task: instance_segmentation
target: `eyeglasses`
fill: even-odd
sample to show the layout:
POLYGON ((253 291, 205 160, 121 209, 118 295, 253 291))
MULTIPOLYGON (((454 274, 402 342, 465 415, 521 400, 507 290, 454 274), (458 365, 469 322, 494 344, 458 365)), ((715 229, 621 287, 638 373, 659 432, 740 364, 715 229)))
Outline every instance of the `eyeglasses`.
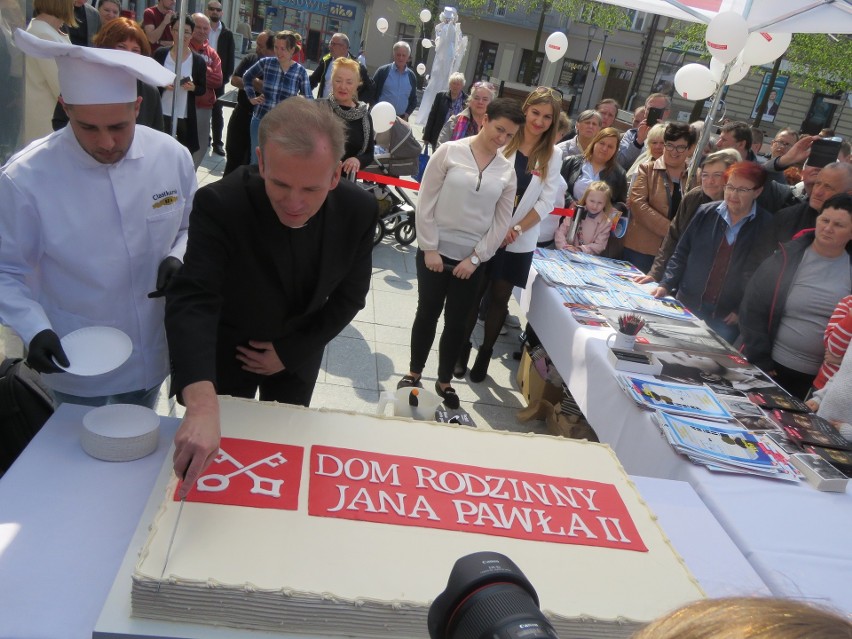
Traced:
POLYGON ((556 88, 552 87, 542 86, 538 86, 533 92, 550 92, 551 96, 561 100, 565 97, 562 91, 556 88))
POLYGON ((496 91, 496 87, 492 83, 485 81, 478 81, 472 85, 472 89, 485 88, 492 92, 496 91))
POLYGON ((676 145, 668 142, 663 145, 666 150, 675 152, 679 154, 687 150, 690 147, 687 145, 676 145))
POLYGON ((743 195, 756 189, 754 187, 750 188, 742 187, 735 187, 727 183, 724 188, 725 191, 732 193, 736 193, 740 195, 743 195))
POLYGON ((208 7, 208 10, 211 11, 222 12, 223 9, 220 7, 208 7))

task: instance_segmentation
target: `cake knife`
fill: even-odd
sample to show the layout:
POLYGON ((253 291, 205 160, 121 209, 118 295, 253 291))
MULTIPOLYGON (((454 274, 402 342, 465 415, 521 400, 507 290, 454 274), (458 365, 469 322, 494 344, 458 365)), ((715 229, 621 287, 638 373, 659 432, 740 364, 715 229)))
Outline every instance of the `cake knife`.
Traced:
POLYGON ((185 501, 185 496, 181 501, 167 549, 163 567, 157 586, 157 592, 159 592, 168 562, 175 537, 177 528, 181 517, 183 508, 185 501))

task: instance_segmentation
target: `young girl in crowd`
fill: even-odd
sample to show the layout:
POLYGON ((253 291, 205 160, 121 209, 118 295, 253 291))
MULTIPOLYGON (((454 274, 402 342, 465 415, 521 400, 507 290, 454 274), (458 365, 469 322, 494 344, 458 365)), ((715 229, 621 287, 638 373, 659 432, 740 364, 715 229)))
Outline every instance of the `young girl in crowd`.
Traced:
POLYGON ((556 232, 554 240, 557 248, 584 252, 598 255, 602 253, 606 248, 612 225, 618 213, 613 207, 611 202, 612 192, 607 183, 603 181, 595 181, 588 186, 578 204, 586 208, 586 216, 580 223, 573 241, 569 244, 567 237, 572 224, 572 218, 565 217, 556 232))

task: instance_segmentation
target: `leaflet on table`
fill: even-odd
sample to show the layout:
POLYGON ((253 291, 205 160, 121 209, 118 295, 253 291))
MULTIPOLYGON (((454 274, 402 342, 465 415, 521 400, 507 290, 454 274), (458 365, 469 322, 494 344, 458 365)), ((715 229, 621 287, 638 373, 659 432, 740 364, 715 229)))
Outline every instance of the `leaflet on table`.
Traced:
POLYGON ((717 466, 726 470, 732 469, 769 476, 778 475, 779 469, 772 456, 766 452, 757 437, 747 431, 715 423, 660 413, 655 418, 670 442, 679 452, 704 465, 717 466))
POLYGON ((821 457, 848 477, 852 477, 852 452, 816 446, 804 445, 803 451, 811 454, 815 454, 821 457))
POLYGON ((745 399, 745 393, 759 389, 772 389, 777 387, 775 382, 737 353, 698 352, 695 347, 675 350, 654 345, 640 344, 637 349, 646 353, 652 353, 662 363, 662 371, 657 377, 670 382, 705 385, 715 392, 745 399))
POLYGON ((746 398, 737 396, 721 395, 716 394, 718 398, 734 416, 738 418, 742 416, 763 417, 763 412, 759 407, 746 398))
POLYGON ((631 263, 626 261, 613 259, 581 252, 568 251, 564 251, 568 260, 612 270, 632 272, 637 275, 642 275, 643 273, 631 263))
POLYGON ((673 298, 669 297, 658 299, 649 295, 633 295, 630 300, 636 310, 681 320, 693 321, 698 320, 696 316, 679 302, 673 298))
POLYGON ((569 286, 567 287, 597 288, 602 289, 607 288, 608 282, 592 270, 583 268, 574 268, 567 264, 554 261, 543 260, 539 261, 534 260, 534 266, 538 274, 548 285, 556 287, 569 286))
POLYGON ((622 387, 637 403, 650 409, 713 420, 729 421, 733 418, 730 412, 719 401, 709 387, 669 383, 652 378, 620 374, 616 377, 622 387))
POLYGON ((787 438, 801 445, 808 444, 824 447, 852 451, 852 443, 845 439, 827 420, 813 413, 802 413, 776 409, 772 409, 768 414, 785 432, 787 438))
MULTIPOLYGON (((680 351, 705 354, 709 353, 720 354, 736 354, 732 347, 719 339, 705 325, 695 322, 685 321, 638 311, 632 312, 642 319, 645 323, 637 338, 637 345, 641 348, 645 345, 680 351)), ((603 308, 601 312, 616 331, 618 328, 618 319, 622 312, 617 310, 603 308)))

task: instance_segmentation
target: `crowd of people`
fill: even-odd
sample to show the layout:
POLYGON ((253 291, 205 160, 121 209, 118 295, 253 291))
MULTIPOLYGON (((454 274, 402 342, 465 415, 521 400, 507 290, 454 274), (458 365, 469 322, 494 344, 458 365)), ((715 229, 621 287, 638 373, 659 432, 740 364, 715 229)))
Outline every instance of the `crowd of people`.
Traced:
MULTIPOLYGON (((323 347, 363 306, 370 217, 377 203, 339 180, 373 163, 375 136, 369 106, 387 101, 403 121, 417 108, 417 79, 409 65, 411 49, 404 41, 392 45, 392 60, 372 74, 350 52, 346 34, 333 34, 328 53, 310 74, 301 63, 301 36, 293 31, 263 32, 235 69, 235 36, 223 25, 219 0, 179 24, 173 0, 162 0, 145 11, 141 24, 117 15, 114 0, 102 0, 98 11, 74 0, 35 0, 36 15, 27 30, 38 40, 92 51, 94 64, 112 64, 108 51, 132 52, 140 60, 123 111, 109 87, 70 69, 73 56, 32 54, 27 69, 27 142, 32 142, 3 169, 0 186, 38 221, 44 204, 32 177, 63 157, 81 153, 104 165, 137 158, 146 145, 173 159, 150 174, 155 204, 145 218, 156 245, 146 247, 147 277, 128 284, 139 265, 132 250, 108 268, 116 279, 102 285, 101 296, 120 288, 128 309, 145 307, 148 321, 130 331, 146 364, 107 394, 84 386, 55 387, 63 397, 94 402, 129 395, 150 404, 168 371, 164 338, 169 334, 174 386, 189 409, 179 437, 177 468, 195 473, 207 462, 218 434, 215 391, 309 404, 323 347), (208 151, 227 156, 224 180, 196 193, 192 174, 208 151), (225 137, 220 97, 228 81, 240 91, 225 137), (237 220, 221 215, 224 204, 257 212, 237 220), (338 221, 342 196, 363 214, 338 221), (272 320, 259 319, 276 295, 285 301, 272 320), (324 260, 338 240, 343 260, 333 269, 324 260), (303 124, 324 134, 312 141, 292 131, 303 124), (173 131, 184 152, 177 151, 170 136, 150 138, 149 130, 173 131), (168 294, 168 304, 149 301, 142 288, 168 294), (246 271, 255 285, 237 293, 237 281, 246 271), (160 83, 149 62, 174 78, 160 83), (290 246, 285 259, 275 251, 290 246)), ((842 159, 814 166, 809 151, 817 138, 783 128, 770 143, 770 157, 756 156, 752 128, 744 122, 727 122, 696 155, 701 127, 671 120, 669 96, 653 93, 637 110, 625 134, 615 127, 620 105, 607 98, 569 122, 559 90, 538 86, 521 103, 499 96, 495 86, 482 80, 467 87, 464 75, 455 72, 433 102, 422 138, 434 150, 423 174, 416 213, 418 305, 411 335, 411 360, 399 387, 419 385, 443 313, 436 391, 450 406, 459 403, 452 378, 484 382, 513 289, 526 286, 536 246, 624 258, 644 272, 636 281, 656 284, 654 296, 674 296, 793 394, 804 398, 844 370, 852 278, 852 165, 842 159), (578 226, 549 214, 566 206, 584 211, 578 226), (472 333, 479 318, 485 332, 471 367, 472 333), (620 217, 628 220, 625 234, 613 234, 620 217)), ((69 246, 40 227, 21 223, 16 217, 0 225, 0 284, 8 294, 0 303, 0 316, 26 339, 32 360, 43 373, 59 373, 66 360, 57 336, 87 322, 115 323, 63 301, 63 277, 41 264, 67 264, 69 246)), ((114 177, 105 174, 85 193, 96 199, 114 177)), ((130 204, 118 195, 108 211, 119 221, 130 204)), ((62 179, 74 180, 80 166, 69 167, 62 179)))

